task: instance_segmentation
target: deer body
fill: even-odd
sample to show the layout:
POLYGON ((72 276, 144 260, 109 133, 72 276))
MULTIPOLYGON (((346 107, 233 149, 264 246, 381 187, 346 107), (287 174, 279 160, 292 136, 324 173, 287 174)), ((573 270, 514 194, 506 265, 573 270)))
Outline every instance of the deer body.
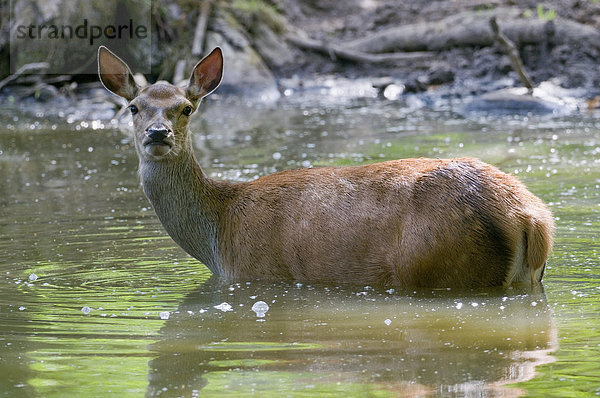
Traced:
POLYGON ((234 184, 214 181, 206 177, 195 159, 188 127, 188 118, 201 100, 218 86, 222 71, 222 56, 218 48, 197 64, 186 90, 162 82, 143 88, 136 87, 128 67, 115 55, 102 47, 99 52, 99 68, 102 81, 109 90, 129 100, 134 114, 136 149, 140 159, 139 171, 144 191, 169 235, 188 253, 204 263, 212 272, 233 280, 249 279, 292 280, 328 283, 342 282, 417 287, 459 286, 464 287, 499 286, 519 282, 535 284, 540 281, 552 242, 553 218, 547 207, 514 177, 476 159, 406 159, 363 166, 290 170, 263 177, 251 182, 234 184))

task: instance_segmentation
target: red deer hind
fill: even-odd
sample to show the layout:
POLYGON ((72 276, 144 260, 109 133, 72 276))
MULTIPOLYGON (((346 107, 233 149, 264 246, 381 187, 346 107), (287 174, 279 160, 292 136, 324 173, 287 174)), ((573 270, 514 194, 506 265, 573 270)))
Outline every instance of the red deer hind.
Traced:
POLYGON ((135 132, 135 147, 139 157, 139 172, 144 191, 169 235, 188 253, 203 263, 214 273, 231 280, 253 279, 386 285, 405 287, 468 287, 507 286, 515 283, 538 284, 541 280, 547 257, 552 246, 553 218, 547 207, 516 178, 474 158, 438 159, 404 159, 353 167, 327 167, 283 171, 248 182, 234 184, 210 179, 204 174, 195 157, 188 125, 201 100, 217 88, 222 79, 223 59, 221 50, 216 48, 196 65, 185 88, 162 82, 139 88, 128 66, 105 47, 100 47, 98 55, 100 79, 107 89, 129 101, 135 132))

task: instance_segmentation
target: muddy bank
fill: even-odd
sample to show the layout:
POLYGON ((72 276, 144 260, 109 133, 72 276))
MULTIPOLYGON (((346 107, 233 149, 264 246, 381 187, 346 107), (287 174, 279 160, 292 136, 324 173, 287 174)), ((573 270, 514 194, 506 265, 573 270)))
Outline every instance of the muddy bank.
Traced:
MULTIPOLYGON (((412 97, 426 104, 462 102, 472 104, 465 109, 484 111, 507 104, 536 112, 554 112, 564 106, 576 109, 595 108, 600 91, 600 2, 573 0, 547 2, 498 0, 457 2, 449 0, 401 2, 386 0, 315 1, 307 0, 204 1, 166 0, 152 4, 152 70, 144 76, 151 82, 158 79, 183 81, 199 57, 199 49, 204 52, 217 45, 222 47, 226 60, 226 72, 219 94, 241 96, 259 101, 271 101, 294 95, 348 95, 410 101, 412 97), (519 105, 516 91, 522 84, 505 51, 494 39, 488 23, 491 16, 497 17, 500 28, 515 44, 524 66, 537 88, 542 84, 552 87, 552 98, 545 97, 546 90, 538 90, 538 94, 519 105)), ((0 41, 0 94, 3 103, 46 103, 57 109, 77 104, 93 108, 92 114, 103 119, 118 111, 119 103, 99 106, 109 98, 100 88, 92 71, 86 74, 44 75, 43 69, 17 77, 8 75, 8 5, 1 1, 2 37, 0 41)), ((35 1, 40 20, 57 21, 59 8, 35 1)))
POLYGON ((508 78, 518 83, 518 79, 502 49, 492 40, 489 18, 497 15, 500 27, 516 43, 525 66, 536 84, 555 78, 563 88, 585 88, 592 91, 600 88, 600 4, 592 1, 552 1, 541 3, 533 1, 465 1, 458 2, 441 0, 436 2, 354 1, 341 3, 334 1, 303 1, 300 7, 286 7, 294 22, 313 39, 370 54, 402 52, 430 51, 432 58, 403 62, 377 64, 346 61, 325 56, 318 58, 313 55, 301 58, 303 70, 317 73, 330 72, 350 76, 391 76, 404 82, 409 91, 420 91, 432 86, 453 85, 457 93, 480 90, 485 91, 488 84, 493 81, 508 78), (469 84, 468 80, 474 80, 477 84, 469 84))

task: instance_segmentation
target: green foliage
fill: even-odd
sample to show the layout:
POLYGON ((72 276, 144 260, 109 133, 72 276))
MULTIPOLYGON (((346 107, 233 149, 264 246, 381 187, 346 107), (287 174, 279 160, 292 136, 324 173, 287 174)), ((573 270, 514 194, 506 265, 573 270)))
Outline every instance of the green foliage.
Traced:
POLYGON ((246 28, 251 29, 256 24, 264 24, 270 27, 274 32, 279 33, 283 32, 285 29, 284 19, 275 7, 262 0, 234 0, 230 7, 236 17, 246 28))
MULTIPOLYGON (((537 15, 538 19, 547 21, 551 21, 555 19, 557 15, 556 11, 549 9, 546 10, 542 4, 538 4, 536 8, 537 15)), ((523 17, 528 19, 533 17, 533 13, 531 9, 527 9, 523 11, 523 17)), ((596 2, 600 1, 600 0, 590 0, 596 2)))
POLYGON ((551 9, 545 10, 542 4, 538 4, 537 7, 537 11, 538 19, 549 21, 555 19, 557 15, 555 11, 551 9))

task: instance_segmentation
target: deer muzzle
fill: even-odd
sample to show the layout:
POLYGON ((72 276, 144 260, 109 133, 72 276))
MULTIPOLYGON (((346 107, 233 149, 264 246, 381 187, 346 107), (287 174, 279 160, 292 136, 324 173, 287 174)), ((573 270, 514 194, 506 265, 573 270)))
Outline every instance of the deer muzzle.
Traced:
POLYGON ((166 155, 174 145, 174 135, 172 131, 165 126, 154 126, 154 125, 146 129, 142 143, 146 152, 151 155, 160 157, 166 155))

